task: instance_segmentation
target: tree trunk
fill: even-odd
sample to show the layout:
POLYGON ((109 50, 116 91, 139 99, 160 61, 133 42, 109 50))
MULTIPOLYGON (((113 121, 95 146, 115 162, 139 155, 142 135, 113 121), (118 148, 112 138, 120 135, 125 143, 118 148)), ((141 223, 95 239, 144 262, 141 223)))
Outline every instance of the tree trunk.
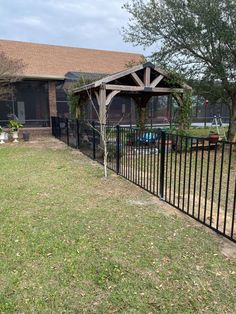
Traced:
POLYGON ((104 152, 103 157, 104 174, 104 176, 106 179, 108 175, 107 170, 108 151, 107 150, 107 134, 106 125, 101 124, 101 132, 100 130, 101 141, 100 145, 102 146, 104 152))
POLYGON ((108 142, 104 141, 104 176, 106 179, 108 175, 107 172, 107 158, 108 160, 107 156, 108 157, 107 147, 107 143, 108 142))
POLYGON ((232 104, 230 112, 230 116, 229 133, 229 140, 235 140, 236 134, 236 92, 232 97, 232 104))

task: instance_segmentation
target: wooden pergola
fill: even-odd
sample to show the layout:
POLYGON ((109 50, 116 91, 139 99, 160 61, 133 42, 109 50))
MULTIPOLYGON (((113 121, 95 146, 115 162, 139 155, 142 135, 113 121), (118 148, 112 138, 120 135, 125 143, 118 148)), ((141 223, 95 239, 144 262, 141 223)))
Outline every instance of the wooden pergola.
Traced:
POLYGON ((174 95, 179 105, 181 105, 181 100, 185 89, 192 89, 188 85, 182 86, 177 84, 173 86, 173 84, 169 82, 168 78, 169 76, 167 72, 159 68, 155 67, 152 63, 148 62, 148 63, 143 64, 132 67, 125 70, 105 77, 90 84, 82 86, 73 90, 74 94, 78 94, 84 98, 88 97, 90 94, 90 98, 94 95, 96 96, 99 108, 99 122, 106 125, 106 116, 107 109, 112 100, 117 94, 130 95, 140 108, 145 108, 149 100, 152 96, 169 95, 174 95))

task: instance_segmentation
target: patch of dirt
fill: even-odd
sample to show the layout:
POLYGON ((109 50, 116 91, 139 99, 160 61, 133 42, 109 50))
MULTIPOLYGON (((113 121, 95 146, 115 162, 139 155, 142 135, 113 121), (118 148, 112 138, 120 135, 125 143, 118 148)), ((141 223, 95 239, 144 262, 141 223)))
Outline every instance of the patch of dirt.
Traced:
POLYGON ((128 204, 140 206, 146 206, 155 205, 159 203, 158 200, 151 199, 149 200, 145 200, 139 199, 141 200, 137 199, 139 200, 128 200, 128 204))
MULTIPOLYGON (((154 210, 166 216, 182 216, 183 218, 183 214, 180 211, 161 200, 156 196, 152 196, 151 194, 149 198, 146 198, 142 197, 142 194, 139 195, 141 196, 134 199, 128 199, 127 202, 130 205, 132 205, 143 208, 148 207, 153 209, 151 210, 154 210)), ((145 191, 141 189, 142 192, 145 193, 145 196, 148 196, 149 193, 145 191)), ((138 186, 137 189, 140 189, 138 186)), ((131 184, 133 183, 128 183, 131 184)))
POLYGON ((233 243, 226 239, 224 239, 221 246, 221 250, 222 254, 228 258, 232 259, 236 259, 236 244, 233 243))
MULTIPOLYGON (((49 148, 53 150, 62 149, 68 147, 64 143, 52 137, 38 137, 33 139, 28 142, 20 141, 21 142, 17 145, 21 145, 26 147, 41 148, 49 148)), ((10 142, 9 144, 11 144, 10 142)))

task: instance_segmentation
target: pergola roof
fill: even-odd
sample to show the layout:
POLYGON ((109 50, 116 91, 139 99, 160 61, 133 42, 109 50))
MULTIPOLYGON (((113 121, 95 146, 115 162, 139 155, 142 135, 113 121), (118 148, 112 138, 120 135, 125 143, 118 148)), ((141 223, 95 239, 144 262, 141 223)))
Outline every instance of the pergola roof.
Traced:
POLYGON ((191 89, 191 87, 187 85, 182 85, 176 84, 175 86, 171 85, 168 81, 169 76, 167 72, 161 69, 156 67, 151 63, 147 61, 147 63, 135 66, 126 70, 104 77, 87 85, 81 86, 73 90, 75 94, 85 91, 92 90, 96 90, 102 87, 109 91, 116 91, 134 93, 145 93, 147 92, 155 94, 164 95, 174 93, 182 94, 185 89, 191 89))
POLYGON ((155 67, 152 63, 148 62, 108 76, 102 78, 87 85, 84 85, 73 89, 74 94, 79 94, 85 96, 80 98, 80 102, 83 98, 92 100, 91 99, 92 94, 95 95, 99 106, 99 120, 101 124, 106 124, 107 114, 107 109, 111 103, 113 98, 120 93, 129 94, 134 99, 138 106, 145 107, 152 96, 167 95, 173 94, 180 104, 182 101, 182 96, 184 92, 184 89, 192 89, 187 85, 174 84, 169 80, 169 76, 167 72, 159 68, 155 67))

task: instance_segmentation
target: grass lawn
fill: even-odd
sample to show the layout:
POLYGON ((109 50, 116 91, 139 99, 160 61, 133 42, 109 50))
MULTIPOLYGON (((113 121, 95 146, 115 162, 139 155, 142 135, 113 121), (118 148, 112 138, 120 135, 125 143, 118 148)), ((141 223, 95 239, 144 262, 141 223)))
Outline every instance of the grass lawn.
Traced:
MULTIPOLYGON (((216 133, 217 133, 217 131, 216 127, 191 127, 188 132, 189 137, 190 136, 201 137, 208 137, 210 133, 210 131, 212 131, 216 133)), ((229 127, 224 127, 224 130, 227 136, 228 128, 229 127)), ((222 133, 222 130, 221 131, 222 133)))
POLYGON ((236 259, 223 256, 221 248, 231 250, 235 247, 206 229, 129 182, 111 173, 108 179, 104 181, 102 168, 79 153, 54 140, 40 142, 1 146, 0 151, 1 178, 0 209, 0 313, 232 313, 236 313, 236 259))

